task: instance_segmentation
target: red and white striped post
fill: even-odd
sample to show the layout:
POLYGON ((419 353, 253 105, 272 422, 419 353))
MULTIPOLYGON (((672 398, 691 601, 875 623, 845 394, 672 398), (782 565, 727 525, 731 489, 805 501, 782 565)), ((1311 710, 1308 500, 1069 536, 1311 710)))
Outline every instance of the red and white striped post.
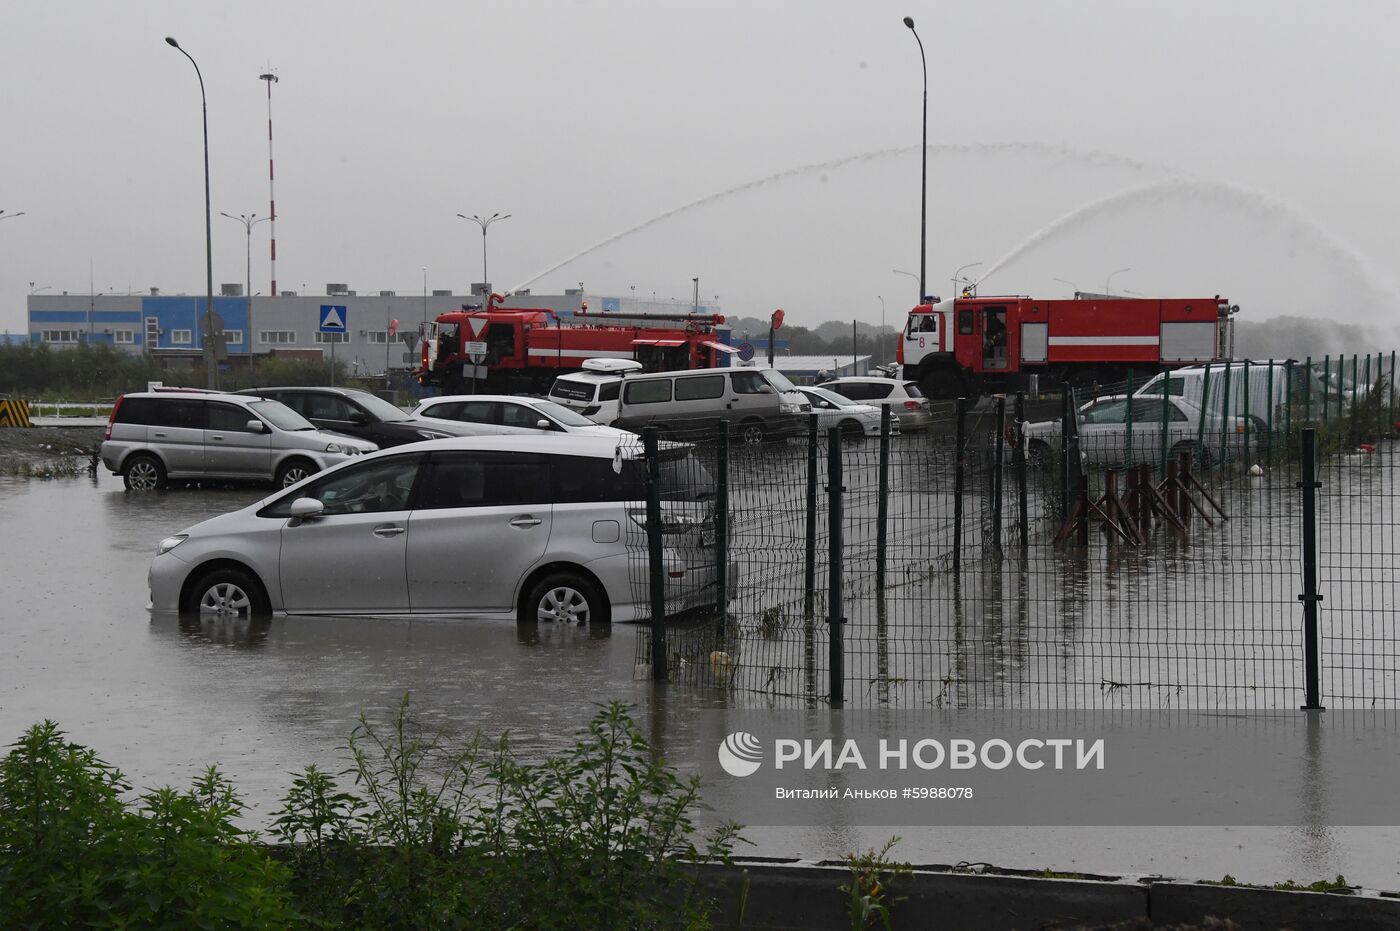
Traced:
POLYGON ((271 88, 273 84, 278 82, 278 77, 273 73, 269 72, 260 75, 260 79, 267 83, 269 159, 270 233, 270 268, 271 280, 270 295, 274 297, 278 296, 275 267, 276 263, 276 247, 275 224, 276 215, 274 186, 271 88))

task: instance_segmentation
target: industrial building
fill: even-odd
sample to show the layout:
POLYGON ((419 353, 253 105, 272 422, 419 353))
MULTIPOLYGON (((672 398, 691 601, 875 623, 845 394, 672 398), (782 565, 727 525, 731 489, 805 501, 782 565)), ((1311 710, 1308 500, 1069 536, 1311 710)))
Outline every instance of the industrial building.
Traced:
MULTIPOLYGON (((341 284, 327 284, 324 295, 307 296, 285 290, 279 296, 245 296, 242 284, 223 285, 213 302, 214 329, 223 331, 226 355, 220 367, 242 368, 252 356, 333 357, 357 376, 408 370, 417 365, 417 345, 425 322, 469 304, 485 305, 488 286, 475 284, 470 296, 443 291, 404 296, 389 290, 363 296, 341 284)), ((148 354, 170 370, 199 366, 202 360, 207 322, 205 295, 165 295, 153 288, 149 294, 36 294, 28 296, 28 342, 66 349, 82 343, 104 344, 132 354, 148 354)), ((502 307, 548 308, 567 320, 586 304, 590 313, 682 313, 697 309, 690 302, 637 300, 589 294, 573 288, 560 295, 535 295, 526 290, 508 297, 502 307)), ((717 306, 700 305, 699 313, 721 313, 717 306)))

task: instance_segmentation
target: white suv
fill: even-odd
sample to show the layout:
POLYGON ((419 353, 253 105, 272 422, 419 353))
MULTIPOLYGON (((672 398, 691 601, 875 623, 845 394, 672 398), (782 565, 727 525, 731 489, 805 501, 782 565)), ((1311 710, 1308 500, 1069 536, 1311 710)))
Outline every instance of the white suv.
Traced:
MULTIPOLYGON (((429 441, 392 448, 334 468, 246 508, 207 520, 161 541, 148 575, 152 611, 246 616, 265 613, 402 615, 407 614, 512 615, 522 622, 608 623, 649 617, 641 444, 584 435, 524 436, 496 435, 429 441)), ((716 603, 711 478, 686 445, 668 445, 661 456, 667 611, 676 612, 716 603)))
POLYGON ((933 421, 928 402, 914 381, 874 376, 853 376, 839 378, 822 382, 817 386, 835 392, 853 401, 869 404, 889 406, 898 418, 902 432, 916 431, 929 428, 933 421))

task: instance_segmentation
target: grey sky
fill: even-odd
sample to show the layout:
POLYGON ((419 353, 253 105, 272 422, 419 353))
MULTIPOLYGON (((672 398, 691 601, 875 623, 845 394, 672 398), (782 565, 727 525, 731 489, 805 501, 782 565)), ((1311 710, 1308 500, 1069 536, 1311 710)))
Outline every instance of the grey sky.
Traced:
MULTIPOLYGON (((480 230, 455 214, 513 213, 490 230, 490 276, 499 289, 517 285, 592 244, 685 204, 774 175, 779 179, 677 214, 541 277, 533 287, 690 299, 692 276, 732 314, 761 315, 781 305, 795 324, 854 318, 897 321, 914 298, 918 256, 920 66, 916 44, 899 19, 913 15, 930 58, 929 144, 929 169, 929 290, 947 294, 955 267, 981 261, 974 275, 1061 215, 1103 202, 988 278, 982 291, 1051 294, 1101 289, 1115 269, 1114 287, 1148 295, 1227 294, 1252 320, 1284 312, 1390 326, 1398 317, 1400 123, 1392 96, 1400 81, 1400 6, 1387 2, 796 2, 287 2, 121 3, 10 3, 5 12, 0 209, 27 215, 0 221, 0 328, 22 330, 28 286, 87 293, 90 263, 97 292, 204 293, 204 260, 199 88, 188 61, 162 39, 173 34, 200 64, 209 96, 215 284, 244 280, 244 230, 218 213, 268 213, 265 69, 273 68, 279 286, 318 294, 331 280, 361 291, 419 292, 426 264, 429 287, 463 289, 481 276, 480 230)), ((267 224, 254 228, 253 289, 268 291, 267 224)))

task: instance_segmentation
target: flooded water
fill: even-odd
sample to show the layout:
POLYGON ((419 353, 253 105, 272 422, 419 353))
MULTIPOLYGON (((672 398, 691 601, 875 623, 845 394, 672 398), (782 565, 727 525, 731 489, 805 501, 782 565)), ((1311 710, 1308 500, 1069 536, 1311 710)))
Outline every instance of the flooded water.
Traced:
MULTIPOLYGON (((656 691, 633 676, 639 630, 622 624, 605 631, 544 628, 524 633, 512 622, 474 620, 434 621, 349 618, 279 618, 253 625, 154 619, 146 612, 145 574, 157 540, 195 522, 261 498, 266 490, 177 490, 155 495, 129 495, 114 477, 0 481, 0 564, 5 648, 0 654, 0 735, 7 744, 29 725, 48 718, 125 772, 136 786, 183 785, 206 765, 218 763, 250 802, 250 823, 260 827, 290 782, 289 774, 311 763, 338 769, 345 739, 361 711, 380 715, 410 692, 418 712, 456 734, 511 732, 522 747, 564 747, 600 702, 615 698, 634 703, 644 730, 682 767, 714 747, 693 742, 686 716, 716 697, 678 685, 656 691)), ((1313 880, 1342 873, 1351 881, 1387 889, 1400 888, 1400 829, 1314 828, 1268 829, 910 828, 895 853, 915 863, 988 862, 1011 867, 1215 878, 1227 872, 1247 881, 1313 880)), ((834 824, 805 828, 747 829, 753 855, 824 859, 883 842, 891 830, 834 824)), ((717 787, 706 798, 721 817, 725 799, 717 787)))

